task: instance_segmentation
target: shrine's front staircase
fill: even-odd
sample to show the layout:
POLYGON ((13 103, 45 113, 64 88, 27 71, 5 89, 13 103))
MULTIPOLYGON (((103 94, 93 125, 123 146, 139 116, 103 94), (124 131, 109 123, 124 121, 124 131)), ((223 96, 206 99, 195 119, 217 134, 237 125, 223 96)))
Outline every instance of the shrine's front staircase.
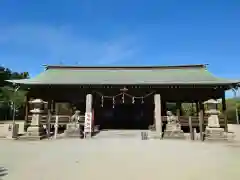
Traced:
MULTIPOLYGON (((92 137, 97 139, 104 138, 108 138, 110 139, 113 138, 111 139, 118 138, 116 139, 121 138, 132 138, 141 139, 141 132, 145 131, 143 130, 116 130, 112 129, 110 130, 101 130, 96 136, 92 137)), ((147 129, 146 132, 148 131, 147 129)))

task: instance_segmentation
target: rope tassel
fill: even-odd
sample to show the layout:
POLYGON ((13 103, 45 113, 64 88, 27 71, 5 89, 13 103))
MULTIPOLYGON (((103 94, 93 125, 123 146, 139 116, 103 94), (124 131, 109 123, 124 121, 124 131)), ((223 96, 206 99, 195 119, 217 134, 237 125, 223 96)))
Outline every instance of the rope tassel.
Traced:
POLYGON ((101 97, 101 107, 103 107, 104 101, 104 97, 102 95, 101 97))
POLYGON ((113 99, 113 108, 115 108, 115 97, 113 97, 112 101, 113 99))

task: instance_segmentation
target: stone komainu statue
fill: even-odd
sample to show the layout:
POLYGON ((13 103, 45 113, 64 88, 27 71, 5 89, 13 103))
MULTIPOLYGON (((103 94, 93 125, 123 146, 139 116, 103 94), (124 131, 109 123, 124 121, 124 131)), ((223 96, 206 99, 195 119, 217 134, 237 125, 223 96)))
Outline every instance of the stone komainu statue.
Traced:
POLYGON ((178 123, 178 118, 175 116, 174 115, 171 111, 167 111, 167 123, 170 124, 174 124, 178 123))
POLYGON ((74 114, 74 115, 71 116, 71 122, 76 123, 76 124, 79 123, 80 119, 80 111, 78 110, 76 110, 74 114))

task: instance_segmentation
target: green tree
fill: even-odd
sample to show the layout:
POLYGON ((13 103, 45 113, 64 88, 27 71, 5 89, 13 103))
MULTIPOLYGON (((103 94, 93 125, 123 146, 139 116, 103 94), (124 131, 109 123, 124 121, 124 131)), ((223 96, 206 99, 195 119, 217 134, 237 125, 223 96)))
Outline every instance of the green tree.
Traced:
POLYGON ((13 72, 9 69, 8 68, 0 67, 0 120, 2 119, 6 119, 6 117, 9 117, 9 112, 11 112, 12 107, 12 103, 13 101, 15 105, 15 109, 18 110, 22 108, 24 106, 25 98, 26 91, 21 90, 15 91, 16 87, 12 84, 6 81, 6 80, 17 79, 24 79, 29 78, 29 76, 28 72, 23 72, 19 73, 17 72, 13 72))

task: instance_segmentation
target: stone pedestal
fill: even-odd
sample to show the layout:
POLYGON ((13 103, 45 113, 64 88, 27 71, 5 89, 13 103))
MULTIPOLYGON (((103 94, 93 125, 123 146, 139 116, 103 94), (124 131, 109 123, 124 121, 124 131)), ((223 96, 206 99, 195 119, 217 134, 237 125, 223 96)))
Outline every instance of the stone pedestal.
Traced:
POLYGON ((40 140, 44 138, 45 136, 46 138, 46 133, 44 128, 42 127, 44 126, 30 126, 29 128, 28 126, 27 132, 26 136, 27 135, 29 139, 33 139, 40 140))
POLYGON ((71 118, 71 122, 67 124, 66 130, 64 131, 64 135, 65 137, 69 137, 82 138, 83 136, 83 124, 81 123, 80 112, 79 110, 76 110, 74 114, 73 114, 71 118))
POLYGON ((181 131, 181 127, 180 123, 169 123, 166 125, 166 129, 164 133, 164 138, 184 138, 184 133, 182 129, 181 131))
POLYGON ((225 133, 223 128, 210 127, 206 127, 205 132, 205 140, 223 140, 227 139, 227 136, 225 136, 225 133))
POLYGON ((30 126, 28 127, 27 132, 24 136, 20 137, 23 139, 30 140, 40 140, 46 137, 46 132, 44 128, 41 124, 40 121, 41 123, 41 115, 38 111, 39 114, 33 114, 32 117, 32 121, 30 126))
POLYGON ((65 137, 72 137, 79 138, 84 135, 80 133, 80 128, 84 125, 82 125, 75 123, 70 123, 68 124, 67 125, 66 130, 64 132, 65 137))

